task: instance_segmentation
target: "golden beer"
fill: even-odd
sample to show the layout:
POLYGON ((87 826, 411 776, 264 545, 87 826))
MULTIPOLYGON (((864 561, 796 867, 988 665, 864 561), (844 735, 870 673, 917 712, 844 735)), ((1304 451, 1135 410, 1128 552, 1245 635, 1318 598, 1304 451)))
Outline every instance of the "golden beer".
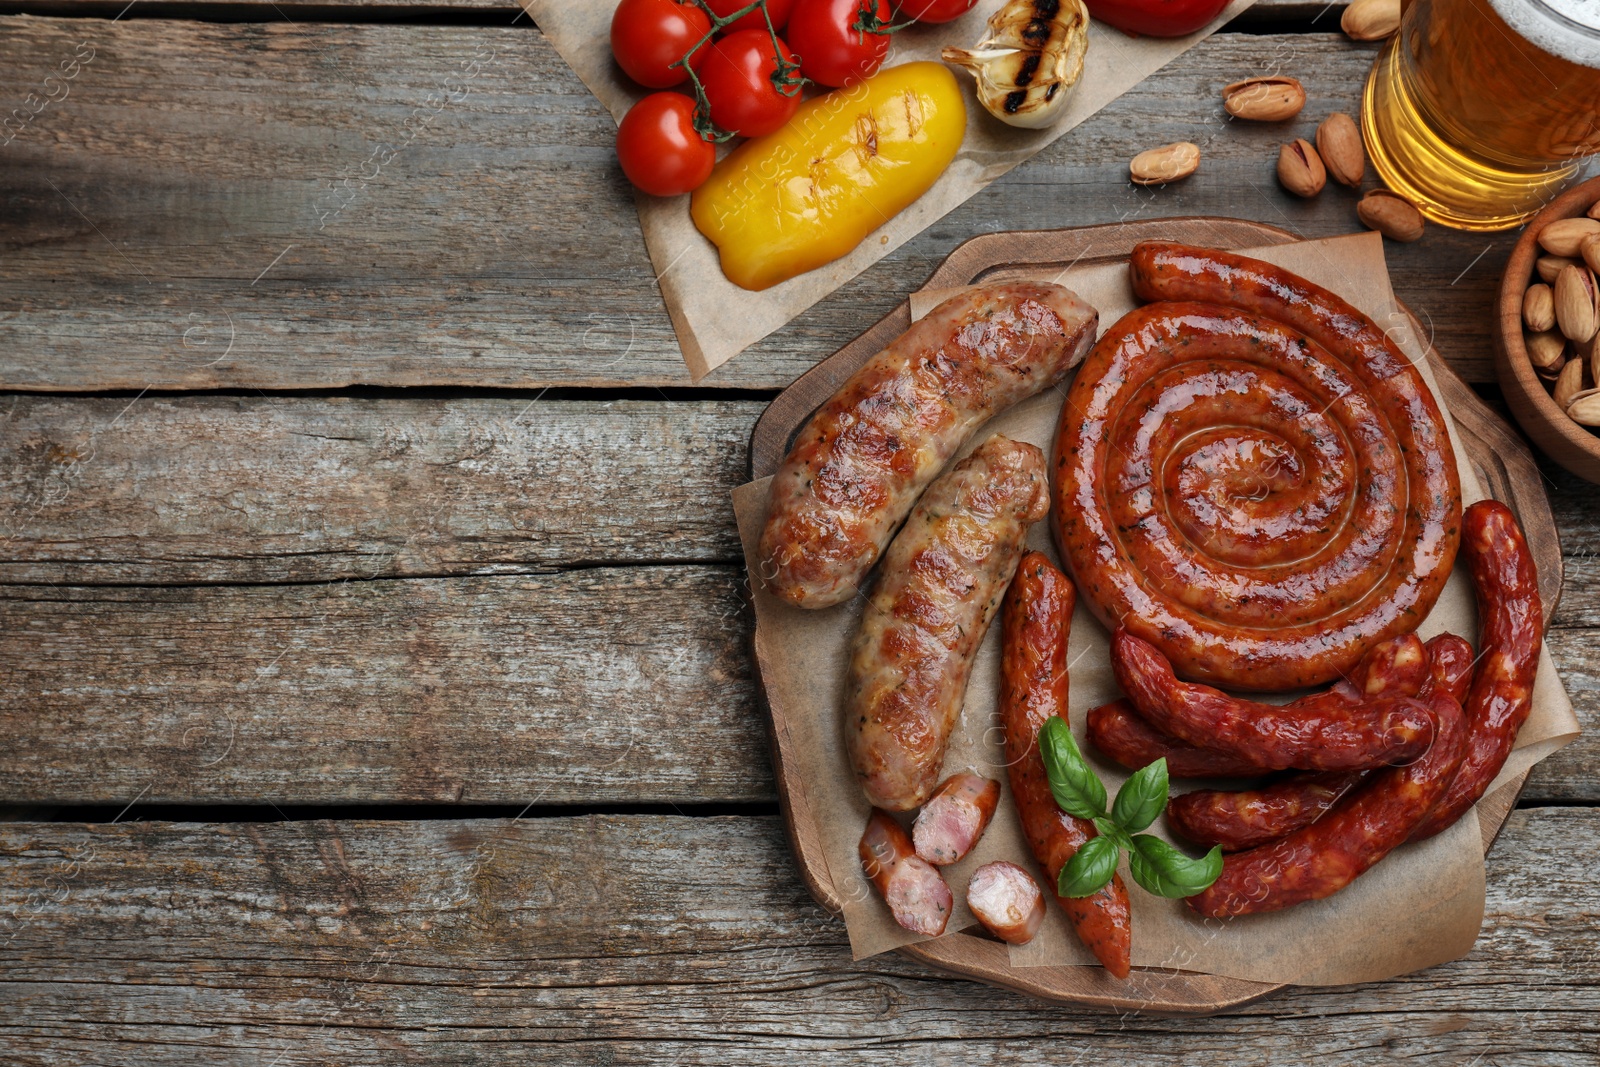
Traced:
POLYGON ((1367 82, 1362 109, 1363 133, 1376 170, 1388 187, 1410 199, 1432 220, 1461 229, 1495 230, 1513 227, 1535 212, 1577 174, 1584 157, 1600 152, 1600 3, 1595 0, 1416 0, 1408 5, 1399 31, 1383 48, 1367 82))

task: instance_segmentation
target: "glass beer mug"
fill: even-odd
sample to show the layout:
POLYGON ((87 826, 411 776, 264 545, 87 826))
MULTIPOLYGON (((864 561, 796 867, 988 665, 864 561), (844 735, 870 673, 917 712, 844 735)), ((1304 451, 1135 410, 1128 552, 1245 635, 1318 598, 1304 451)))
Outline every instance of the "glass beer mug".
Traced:
POLYGON ((1600 0, 1412 0, 1406 7, 1400 31, 1386 43, 1368 79, 1362 109, 1363 133, 1376 171, 1390 188, 1412 200, 1431 220, 1460 229, 1493 230, 1511 228, 1536 211, 1575 176, 1587 156, 1600 152, 1600 0))

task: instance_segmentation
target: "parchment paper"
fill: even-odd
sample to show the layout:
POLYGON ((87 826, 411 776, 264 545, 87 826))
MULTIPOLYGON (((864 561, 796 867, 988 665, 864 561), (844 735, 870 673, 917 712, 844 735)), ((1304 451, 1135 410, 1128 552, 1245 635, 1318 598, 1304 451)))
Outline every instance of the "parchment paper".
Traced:
MULTIPOLYGON (((1159 899, 1141 890, 1123 871, 1133 903, 1133 964, 1204 972, 1263 982, 1327 985, 1377 980, 1454 959, 1470 950, 1481 924, 1485 894, 1481 836, 1474 812, 1448 831, 1422 844, 1401 847, 1340 894, 1274 914, 1221 921, 1198 919, 1182 902, 1159 899)), ((758 644, 769 692, 782 693, 794 750, 785 749, 791 781, 807 791, 818 818, 831 878, 841 897, 853 952, 857 959, 924 938, 897 927, 862 875, 855 850, 869 810, 845 756, 841 724, 847 646, 864 598, 824 611, 797 610, 771 598, 752 580, 758 644)), ((1385 327, 1434 385, 1421 345, 1393 300, 1378 234, 1370 233, 1249 251, 1338 292, 1385 327)), ((997 707, 1000 627, 994 625, 981 645, 945 774, 969 767, 1006 783, 997 707)), ((1081 602, 1075 615, 1070 649, 1072 721, 1081 744, 1114 795, 1126 772, 1097 759, 1083 737, 1085 711, 1118 696, 1108 660, 1108 635, 1081 602)), ((1578 725, 1547 649, 1541 663, 1532 712, 1499 783, 1577 737, 1578 725)), ((993 822, 972 856, 945 872, 959 906, 944 936, 956 936, 974 921, 960 905, 972 869, 999 857, 1025 865, 1047 884, 1023 840, 1008 787, 993 822)), ((1066 386, 1016 406, 979 430, 962 454, 997 432, 1051 450, 1066 386)), ((1135 305, 1123 263, 1070 269, 1054 276, 1100 310, 1102 331, 1135 305)), ((1010 949, 1015 966, 1095 964, 1053 902, 1046 925, 1031 945, 1010 949)), ((1419 632, 1425 638, 1447 630, 1476 641, 1476 616, 1470 584, 1459 567, 1419 632)), ((757 543, 767 508, 767 478, 738 488, 733 495, 748 566, 755 573, 757 543)), ((1464 496, 1469 504, 1484 495, 1457 439, 1464 496)), ((1029 545, 1056 558, 1045 521, 1030 531, 1029 545)), ((914 317, 936 305, 941 294, 916 294, 911 299, 914 317)), ((1185 781, 1174 786, 1177 793, 1201 784, 1185 781)), ((1151 831, 1164 834, 1163 819, 1151 831)))
MULTIPOLYGON (((928 193, 865 239, 855 251, 834 263, 758 293, 748 292, 730 283, 721 272, 716 248, 695 229, 688 212, 689 197, 657 198, 641 195, 636 199, 647 248, 691 378, 697 381, 745 348, 776 330, 894 250, 986 186, 1089 117, 1250 6, 1255 0, 1233 0, 1209 26, 1182 39, 1131 38, 1102 23, 1093 22, 1084 70, 1063 120, 1046 130, 1019 130, 995 120, 977 102, 970 75, 958 70, 968 109, 967 134, 956 160, 928 193)), ((644 92, 614 65, 609 48, 609 25, 619 0, 521 0, 522 5, 561 55, 618 122, 644 92)), ((982 37, 987 19, 1005 0, 981 0, 971 12, 943 25, 915 25, 895 34, 885 66, 916 60, 938 60, 945 45, 971 46, 982 37)))

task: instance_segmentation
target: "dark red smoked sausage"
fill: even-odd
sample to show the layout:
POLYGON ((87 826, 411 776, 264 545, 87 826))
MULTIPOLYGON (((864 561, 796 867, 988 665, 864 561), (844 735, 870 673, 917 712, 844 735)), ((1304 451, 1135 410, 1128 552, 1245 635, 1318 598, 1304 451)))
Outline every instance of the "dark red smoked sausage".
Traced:
MULTIPOLYGON (((1241 758, 1190 744, 1162 733, 1141 718, 1129 702, 1119 700, 1089 711, 1088 732, 1091 742, 1107 757, 1130 769, 1138 769, 1160 758, 1167 759, 1170 778, 1254 777, 1268 770, 1241 758)), ((1351 706, 1366 698, 1385 696, 1412 696, 1419 692, 1428 675, 1427 658, 1421 641, 1410 633, 1384 641, 1368 652, 1352 676, 1324 692, 1312 694, 1285 705, 1287 711, 1310 713, 1321 709, 1351 706)))
POLYGON ((1435 718, 1434 741, 1425 754, 1409 765, 1379 769, 1319 820, 1276 841, 1224 857, 1222 874, 1210 887, 1187 900, 1200 915, 1217 918, 1274 911, 1306 901, 1326 898, 1348 885, 1410 836, 1444 793, 1460 765, 1465 746, 1465 721, 1459 704, 1430 684, 1420 696, 1435 718))
MULTIPOLYGON (((1168 824, 1183 837, 1203 846, 1219 845, 1226 851, 1240 851, 1273 841, 1317 820, 1371 772, 1368 771, 1304 773, 1255 789, 1235 791, 1197 790, 1171 798, 1167 810, 1168 824)), ((1426 643, 1426 658, 1434 684, 1458 703, 1465 700, 1471 673, 1473 653, 1471 645, 1460 637, 1445 634, 1426 643)), ((1407 669, 1395 669, 1409 664, 1410 649, 1400 649, 1404 661, 1398 665, 1391 643, 1376 648, 1362 663, 1368 668, 1365 685, 1366 696, 1411 695, 1419 691, 1407 669)))
MULTIPOLYGON (((1030 849, 1049 878, 1052 894, 1061 870, 1087 839, 1097 835, 1093 824, 1061 811, 1053 797, 1037 739, 1040 728, 1052 717, 1068 718, 1067 650, 1076 592, 1070 581, 1040 553, 1030 552, 1023 559, 1002 606, 1002 674, 1000 707, 1011 790, 1030 849)), ((1082 898, 1055 897, 1086 947, 1118 978, 1127 978, 1131 967, 1131 917, 1128 893, 1119 874, 1096 894, 1082 898)))
POLYGON ((980 866, 969 881, 966 902, 969 910, 992 935, 1010 944, 1025 944, 1035 936, 1044 919, 1046 911, 1044 896, 1031 874, 1015 864, 1005 861, 996 861, 980 866))
POLYGON ((951 776, 938 786, 933 796, 924 804, 914 823, 912 833, 916 854, 928 863, 939 866, 954 864, 964 858, 977 843, 992 818, 1000 797, 1000 783, 968 771, 951 776))
POLYGON ((953 897, 939 871, 916 856, 909 836, 892 816, 875 807, 860 840, 858 851, 864 872, 889 907, 897 925, 915 933, 936 936, 942 934, 952 911, 953 897))
POLYGON ((1542 644, 1543 618, 1536 568, 1522 532, 1510 510, 1498 501, 1486 500, 1470 506, 1463 521, 1463 553, 1475 586, 1480 625, 1479 661, 1466 704, 1469 729, 1466 757, 1447 793, 1415 835, 1419 841, 1450 826, 1481 797, 1504 764, 1529 713, 1542 644))
POLYGON ((760 578, 774 595, 803 608, 823 608, 851 599, 923 491, 980 425, 1006 408, 1059 382, 1083 357, 1097 333, 1098 313, 1069 290, 1049 283, 1016 282, 979 287, 946 300, 858 370, 811 418, 770 483, 768 517, 760 540, 760 578))
POLYGON ((1238 689, 1280 691, 1323 683, 1352 668, 1373 643, 1415 628, 1437 599, 1455 559, 1461 512, 1459 478, 1445 421, 1420 373, 1372 321, 1340 298, 1277 267, 1230 253, 1147 242, 1134 248, 1129 264, 1136 294, 1153 303, 1128 313, 1099 339, 1069 389, 1056 441, 1054 531, 1063 557, 1088 604, 1108 627, 1124 625, 1162 650, 1182 677, 1238 689))
POLYGON ((1434 730, 1433 715, 1413 697, 1384 697, 1349 706, 1328 706, 1309 711, 1246 701, 1207 686, 1178 682, 1167 659, 1153 645, 1118 627, 1111 639, 1111 657, 1116 678, 1138 712, 1159 730, 1183 740, 1248 760, 1265 769, 1350 770, 1367 769, 1417 758, 1430 746, 1434 730))

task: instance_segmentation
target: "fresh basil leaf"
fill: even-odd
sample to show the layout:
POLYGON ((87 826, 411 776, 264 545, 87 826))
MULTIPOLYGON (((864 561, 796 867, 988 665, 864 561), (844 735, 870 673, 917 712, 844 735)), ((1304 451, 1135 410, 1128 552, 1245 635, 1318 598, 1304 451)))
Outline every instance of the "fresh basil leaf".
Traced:
POLYGON ((1139 834, 1132 838, 1133 849, 1130 853, 1130 873, 1138 884, 1155 895, 1172 898, 1193 896, 1211 885, 1221 875, 1223 864, 1220 847, 1215 847, 1204 856, 1197 859, 1188 856, 1161 839, 1148 834, 1139 834))
POLYGON ((1099 834, 1113 841, 1120 849, 1129 850, 1133 848, 1132 840, 1128 833, 1111 818, 1105 817, 1098 817, 1092 821, 1099 834))
POLYGON ((1092 819, 1105 815, 1107 798, 1105 788, 1083 757, 1067 723, 1058 716, 1051 716, 1039 731, 1039 744, 1051 790, 1058 805, 1063 811, 1083 819, 1092 819))
POLYGON ((1058 876, 1058 894, 1064 897, 1087 897, 1097 892, 1110 882, 1116 872, 1120 849, 1108 837, 1098 836, 1086 840, 1058 876))
POLYGON ((1130 834, 1144 830, 1150 826, 1166 806, 1168 797, 1168 775, 1166 761, 1163 757, 1139 770, 1129 777, 1118 792, 1111 810, 1112 818, 1130 834))

